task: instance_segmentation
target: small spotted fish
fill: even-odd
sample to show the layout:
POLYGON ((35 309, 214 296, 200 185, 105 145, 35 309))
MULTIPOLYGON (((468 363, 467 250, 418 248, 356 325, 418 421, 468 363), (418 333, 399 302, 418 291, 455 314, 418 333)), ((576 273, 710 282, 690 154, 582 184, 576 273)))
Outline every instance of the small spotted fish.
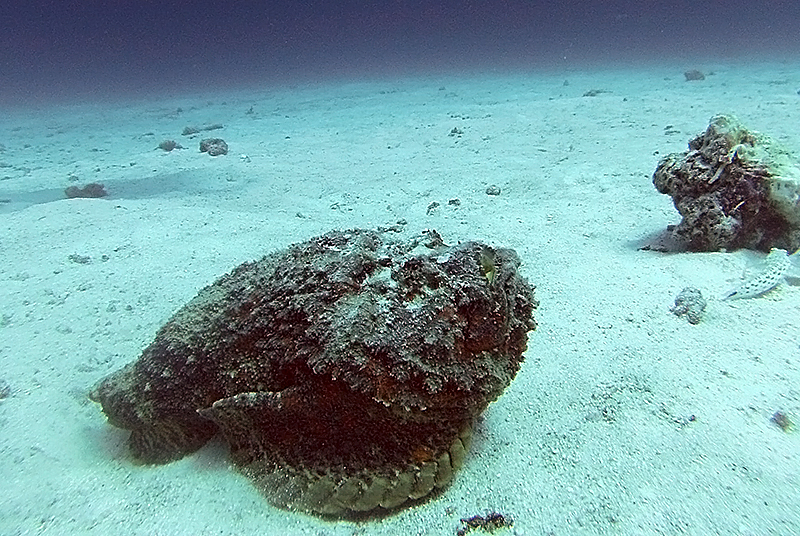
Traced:
POLYGON ((725 294, 721 300, 750 298, 763 294, 779 285, 787 276, 794 277, 797 272, 797 267, 794 263, 800 263, 800 257, 797 252, 790 256, 786 250, 773 248, 765 258, 762 270, 745 279, 736 287, 725 294))

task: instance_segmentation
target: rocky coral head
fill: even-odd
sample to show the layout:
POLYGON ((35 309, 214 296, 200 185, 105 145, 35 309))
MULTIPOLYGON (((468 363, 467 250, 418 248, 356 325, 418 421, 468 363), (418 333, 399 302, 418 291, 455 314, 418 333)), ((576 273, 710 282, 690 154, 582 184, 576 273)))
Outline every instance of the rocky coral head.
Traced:
POLYGON ((795 157, 767 136, 747 130, 734 116, 719 115, 712 118, 705 132, 690 141, 688 152, 667 155, 659 163, 653 177, 653 182, 658 191, 671 196, 683 220, 671 230, 671 237, 687 249, 697 251, 711 251, 723 249, 751 248, 767 251, 774 247, 796 251, 800 245, 800 167, 795 157))
POLYGON ((447 247, 434 231, 404 242, 372 230, 334 231, 238 267, 202 291, 167 322, 138 360, 106 378, 91 393, 113 425, 131 430, 130 444, 133 455, 144 462, 167 462, 194 451, 219 432, 231 445, 231 456, 276 505, 326 515, 341 516, 392 509, 446 487, 465 458, 474 420, 509 384, 521 366, 529 331, 535 328, 533 289, 518 272, 520 261, 514 251, 473 242, 447 247))

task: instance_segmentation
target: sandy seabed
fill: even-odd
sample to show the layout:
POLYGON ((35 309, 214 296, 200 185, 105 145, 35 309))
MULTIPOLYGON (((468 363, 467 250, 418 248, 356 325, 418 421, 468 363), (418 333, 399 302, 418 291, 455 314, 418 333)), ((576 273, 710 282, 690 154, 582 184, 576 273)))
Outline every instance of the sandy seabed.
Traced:
POLYGON ((661 155, 679 151, 719 113, 734 113, 747 125, 800 152, 800 72, 796 63, 695 64, 371 81, 3 111, 0 126, 0 378, 5 396, 0 403, 0 534, 207 535, 454 535, 462 518, 497 511, 513 518, 514 526, 499 535, 800 535, 800 430, 783 431, 770 418, 778 410, 800 423, 800 288, 783 285, 761 297, 731 302, 718 299, 741 278, 749 252, 673 253, 639 250, 679 217, 668 197, 657 194, 650 179, 661 155), (407 237, 433 227, 449 242, 474 239, 516 249, 540 302, 523 369, 507 391, 481 418, 465 466, 445 493, 424 504, 369 523, 333 522, 275 509, 228 462, 225 444, 214 442, 195 454, 165 466, 138 466, 128 458, 125 432, 113 428, 85 394, 98 380, 137 357, 165 321, 204 286, 242 262, 333 229, 393 225, 402 220, 407 237), (698 287, 709 300, 704 320, 695 326, 668 311, 676 295, 686 286, 698 287), (110 196, 102 199, 62 199, 65 186, 102 182, 110 196), (227 156, 211 157, 197 150, 201 137, 222 137, 231 149, 227 156), (192 137, 182 136, 183 127, 223 123, 224 128, 192 137), (706 80, 686 82, 685 68, 705 70, 706 80), (185 147, 167 152, 156 147, 169 138, 185 147))

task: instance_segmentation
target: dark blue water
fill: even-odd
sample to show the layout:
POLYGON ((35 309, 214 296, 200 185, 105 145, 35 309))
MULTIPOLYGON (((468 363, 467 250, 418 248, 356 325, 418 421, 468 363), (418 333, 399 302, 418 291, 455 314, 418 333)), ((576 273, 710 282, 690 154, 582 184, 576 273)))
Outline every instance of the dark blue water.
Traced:
POLYGON ((5 7, 0 18, 0 99, 61 99, 247 85, 426 73, 559 67, 672 59, 711 58, 727 59, 793 56, 800 50, 800 3, 796 0, 722 1, 718 0, 556 1, 512 0, 339 0, 202 1, 98 0, 50 1, 32 0, 5 7))

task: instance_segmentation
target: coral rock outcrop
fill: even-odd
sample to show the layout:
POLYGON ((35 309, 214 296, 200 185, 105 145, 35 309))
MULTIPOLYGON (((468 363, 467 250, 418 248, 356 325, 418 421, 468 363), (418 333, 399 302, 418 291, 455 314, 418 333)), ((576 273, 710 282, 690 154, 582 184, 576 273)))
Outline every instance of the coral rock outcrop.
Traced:
POLYGON ((689 151, 667 155, 659 163, 653 177, 654 184, 659 192, 670 195, 683 220, 671 230, 672 237, 689 250, 698 251, 713 251, 723 249, 749 248, 765 251, 776 248, 794 251, 800 247, 800 167, 796 158, 765 135, 749 131, 737 120, 730 116, 720 115, 712 118, 705 132, 689 142, 689 151))

